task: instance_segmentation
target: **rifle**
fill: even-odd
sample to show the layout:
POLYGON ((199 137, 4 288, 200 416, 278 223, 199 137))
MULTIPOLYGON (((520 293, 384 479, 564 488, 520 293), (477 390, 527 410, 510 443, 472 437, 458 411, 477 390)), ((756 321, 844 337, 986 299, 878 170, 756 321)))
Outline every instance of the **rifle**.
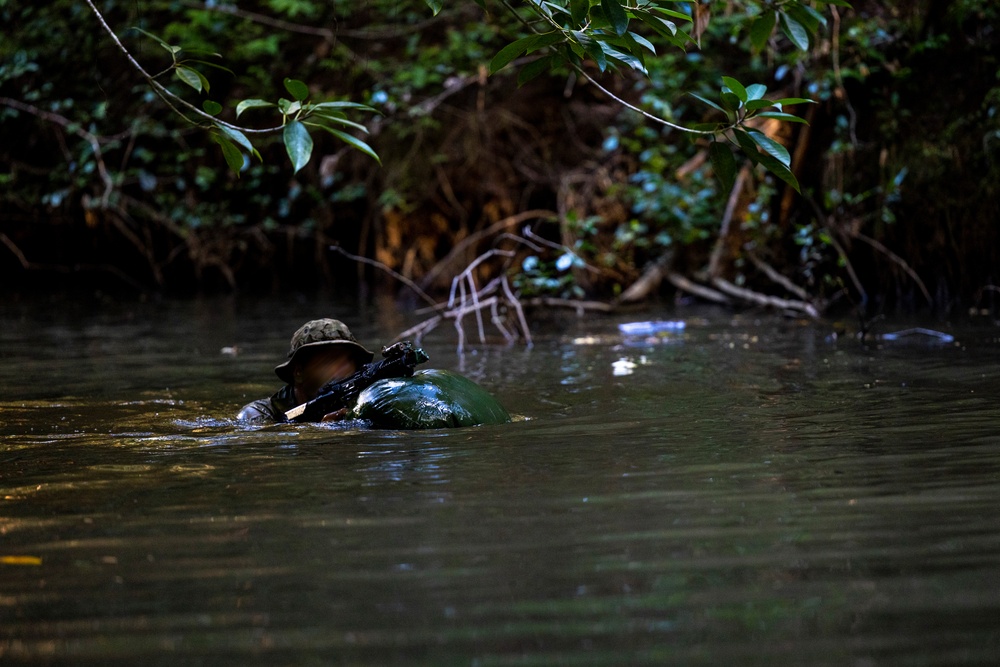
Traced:
POLYGON ((381 353, 384 358, 364 365, 359 371, 342 380, 331 380, 321 388, 317 397, 286 412, 284 416, 287 421, 298 422, 311 422, 320 421, 324 415, 352 405, 363 391, 378 380, 389 378, 412 377, 415 366, 428 361, 429 357, 421 348, 415 348, 410 341, 402 341, 381 349, 381 353))

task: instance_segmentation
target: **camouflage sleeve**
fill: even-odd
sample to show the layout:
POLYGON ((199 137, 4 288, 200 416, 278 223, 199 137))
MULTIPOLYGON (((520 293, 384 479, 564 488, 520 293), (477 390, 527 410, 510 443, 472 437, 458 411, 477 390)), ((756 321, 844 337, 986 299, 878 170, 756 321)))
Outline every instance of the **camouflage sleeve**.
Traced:
POLYGON ((250 424, 265 424, 274 423, 280 421, 275 411, 274 407, 270 398, 254 401, 244 406, 239 412, 236 417, 237 421, 250 424))

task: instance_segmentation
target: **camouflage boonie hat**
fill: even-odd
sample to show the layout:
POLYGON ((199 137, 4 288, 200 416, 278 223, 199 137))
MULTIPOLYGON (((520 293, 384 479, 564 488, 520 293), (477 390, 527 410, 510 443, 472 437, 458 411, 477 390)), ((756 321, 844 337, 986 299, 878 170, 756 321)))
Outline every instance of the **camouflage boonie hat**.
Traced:
POLYGON ((360 365, 371 362, 375 354, 359 344, 347 326, 339 320, 325 318, 310 321, 298 329, 292 336, 288 358, 285 362, 275 367, 275 372, 280 379, 291 385, 293 379, 292 370, 296 356, 302 349, 336 345, 350 348, 360 365))

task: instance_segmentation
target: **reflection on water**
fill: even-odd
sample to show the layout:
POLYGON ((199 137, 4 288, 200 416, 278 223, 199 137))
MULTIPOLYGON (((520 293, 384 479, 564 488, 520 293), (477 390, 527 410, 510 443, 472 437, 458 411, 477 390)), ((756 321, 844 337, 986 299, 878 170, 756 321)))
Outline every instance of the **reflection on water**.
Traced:
MULTIPOLYGON (((2 312, 0 407, 0 663, 251 665, 255 664, 600 665, 648 664, 929 665, 992 664, 1000 650, 1000 531, 1000 442, 997 377, 1000 347, 994 330, 948 330, 952 344, 862 346, 853 340, 829 341, 824 327, 792 322, 670 313, 688 326, 658 337, 622 338, 617 319, 576 321, 538 335, 533 350, 490 348, 457 359, 449 341, 424 341, 434 366, 457 369, 488 387, 520 420, 506 426, 421 432, 365 431, 341 426, 287 425, 248 429, 228 419, 241 404, 276 388, 268 375, 298 323, 317 314, 302 305, 262 304, 250 307, 198 302, 83 312, 2 312)), ((361 313, 356 329, 376 345, 404 326, 361 313)))

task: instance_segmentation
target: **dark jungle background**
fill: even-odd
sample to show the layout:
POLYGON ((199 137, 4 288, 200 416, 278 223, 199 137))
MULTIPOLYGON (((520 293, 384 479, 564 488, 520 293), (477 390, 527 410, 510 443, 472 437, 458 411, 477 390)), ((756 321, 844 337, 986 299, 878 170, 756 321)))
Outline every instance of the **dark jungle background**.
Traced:
MULTIPOLYGON (((750 26, 759 12, 780 2, 714 2, 700 48, 679 49, 655 40, 658 55, 647 60, 648 73, 587 71, 622 99, 679 123, 709 122, 712 110, 685 93, 717 97, 721 75, 765 84, 779 96, 816 99, 792 110, 810 124, 775 123, 763 129, 787 146, 802 193, 761 170, 741 165, 734 188, 723 190, 713 176, 705 141, 641 118, 568 69, 555 69, 519 86, 517 66, 487 75, 489 59, 520 34, 512 13, 471 2, 447 2, 436 16, 422 0, 208 2, 149 0, 96 3, 123 42, 151 73, 170 65, 169 53, 133 26, 173 43, 220 53, 226 70, 204 67, 212 98, 231 111, 237 99, 279 97, 285 77, 303 80, 317 96, 368 103, 380 113, 350 116, 370 129, 366 137, 382 164, 330 136, 319 136, 309 165, 294 174, 279 137, 258 144, 263 156, 235 174, 205 130, 184 121, 155 96, 81 1, 0 2, 0 274, 7 297, 74 288, 159 294, 231 291, 268 293, 407 289, 383 270, 330 249, 331 244, 390 268, 435 297, 446 292, 455 276, 490 248, 510 250, 476 266, 476 279, 507 275, 520 299, 542 304, 692 298, 739 304, 808 305, 807 311, 995 313, 1000 281, 1000 65, 999 4, 989 0, 855 1, 852 8, 816 5, 825 20, 802 50, 776 29, 764 49, 751 49, 750 26)), ((200 104, 201 95, 177 82, 170 87, 200 104)))

